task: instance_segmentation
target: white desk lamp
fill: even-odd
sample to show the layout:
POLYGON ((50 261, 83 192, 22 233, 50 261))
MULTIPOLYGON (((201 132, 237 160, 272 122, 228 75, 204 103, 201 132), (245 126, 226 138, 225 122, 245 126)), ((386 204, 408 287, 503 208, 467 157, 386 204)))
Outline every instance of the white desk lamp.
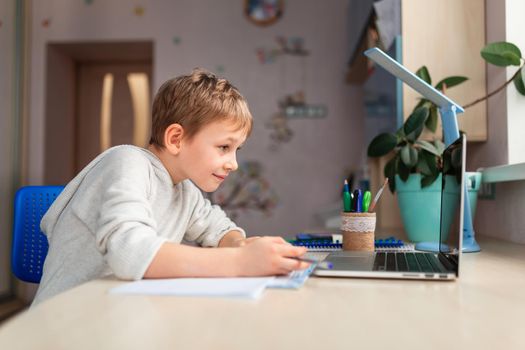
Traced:
MULTIPOLYGON (((439 109, 442 122, 445 145, 448 146, 460 136, 459 131, 456 114, 464 112, 463 108, 400 64, 378 48, 373 48, 366 51, 364 54, 396 77, 404 82, 418 92, 424 97, 434 103, 439 109)), ((463 239, 462 252, 479 252, 480 248, 475 239, 475 234, 472 223, 470 204, 468 197, 467 186, 465 186, 464 217, 463 239)), ((437 242, 421 242, 416 245, 416 249, 430 251, 439 251, 439 246, 437 242)))

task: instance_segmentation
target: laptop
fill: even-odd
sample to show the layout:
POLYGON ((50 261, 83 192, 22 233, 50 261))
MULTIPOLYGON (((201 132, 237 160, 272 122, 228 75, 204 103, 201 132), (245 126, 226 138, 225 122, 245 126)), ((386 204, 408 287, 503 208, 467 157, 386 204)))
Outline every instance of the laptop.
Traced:
POLYGON ((436 252, 372 252, 338 251, 330 253, 324 260, 332 263, 332 269, 317 269, 312 273, 317 276, 407 279, 442 280, 456 280, 459 276, 459 265, 461 258, 461 250, 463 230, 463 208, 465 197, 465 176, 466 142, 465 136, 463 135, 447 147, 443 153, 443 161, 441 199, 441 207, 435 209, 440 211, 440 228, 435 239, 436 252))

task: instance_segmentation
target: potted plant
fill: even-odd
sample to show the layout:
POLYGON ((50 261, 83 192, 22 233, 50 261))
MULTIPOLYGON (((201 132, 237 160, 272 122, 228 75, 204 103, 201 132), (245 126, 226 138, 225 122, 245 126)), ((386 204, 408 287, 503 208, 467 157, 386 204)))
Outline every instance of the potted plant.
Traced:
MULTIPOLYGON (((380 157, 391 153, 392 157, 386 164, 384 168, 384 174, 389 180, 389 186, 392 193, 396 192, 404 226, 409 239, 414 242, 429 241, 435 240, 440 224, 439 210, 441 198, 441 172, 443 165, 442 153, 445 147, 442 141, 435 136, 438 122, 438 113, 437 106, 427 99, 421 99, 403 125, 396 133, 383 133, 376 136, 368 146, 368 157, 380 157), (424 128, 429 131, 423 140, 422 137, 424 128)), ((489 63, 501 66, 515 65, 520 67, 517 71, 504 85, 487 95, 464 106, 468 108, 486 99, 500 91, 512 81, 521 94, 525 95, 525 72, 522 68, 523 59, 520 50, 514 44, 505 42, 490 43, 481 50, 481 56, 489 63)), ((465 82, 468 78, 461 76, 452 76, 441 80, 435 87, 444 92, 447 88, 451 88, 465 82)), ((432 85, 432 80, 427 68, 423 66, 415 74, 428 83, 432 85)), ((475 189, 479 188, 480 176, 476 177, 475 189)), ((475 199, 476 193, 470 198, 475 199)))
MULTIPOLYGON (((405 230, 410 241, 415 242, 430 241, 435 240, 440 226, 440 219, 439 210, 441 198, 441 171, 443 163, 442 154, 445 147, 444 143, 435 136, 438 116, 437 107, 430 101, 422 99, 416 106, 401 128, 395 133, 381 133, 373 139, 368 147, 368 157, 379 157, 392 153, 392 157, 385 165, 384 174, 389 180, 389 186, 392 193, 397 192, 397 198, 405 230), (425 128, 429 130, 432 139, 422 140, 421 136, 425 128)), ((445 78, 436 85, 437 89, 442 90, 445 84, 450 88, 465 82, 467 78, 458 76, 445 78)), ((415 74, 431 85, 431 77, 426 67, 422 67, 415 74)))

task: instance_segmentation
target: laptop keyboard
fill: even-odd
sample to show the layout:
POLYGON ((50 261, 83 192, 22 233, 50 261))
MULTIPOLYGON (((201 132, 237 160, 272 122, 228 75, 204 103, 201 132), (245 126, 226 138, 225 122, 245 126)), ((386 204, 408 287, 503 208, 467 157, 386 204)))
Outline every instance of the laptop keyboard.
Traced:
POLYGON ((394 252, 378 252, 375 257, 373 269, 375 271, 389 271, 412 272, 445 272, 435 255, 431 253, 416 253, 394 252))

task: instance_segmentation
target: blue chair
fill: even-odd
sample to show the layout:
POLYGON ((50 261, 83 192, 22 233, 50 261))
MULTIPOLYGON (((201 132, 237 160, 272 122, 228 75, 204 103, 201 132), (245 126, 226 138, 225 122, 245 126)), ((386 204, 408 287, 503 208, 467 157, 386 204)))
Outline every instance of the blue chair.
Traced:
POLYGON ((34 283, 39 283, 41 279, 43 266, 48 250, 48 243, 47 238, 40 229, 40 222, 43 216, 53 202, 63 190, 64 186, 27 186, 19 189, 15 195, 14 212, 13 237, 11 256, 12 271, 17 278, 24 281, 34 283))

